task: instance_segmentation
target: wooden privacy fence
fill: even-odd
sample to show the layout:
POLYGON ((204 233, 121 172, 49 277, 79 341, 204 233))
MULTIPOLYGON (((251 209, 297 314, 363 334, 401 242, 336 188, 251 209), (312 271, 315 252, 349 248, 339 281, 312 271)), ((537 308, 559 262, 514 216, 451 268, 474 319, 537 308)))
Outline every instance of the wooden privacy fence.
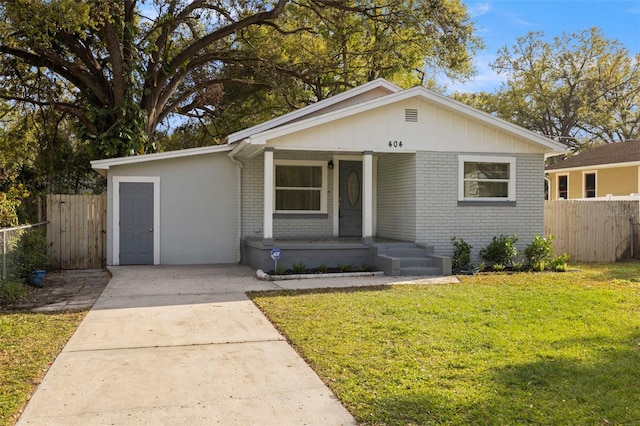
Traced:
POLYGON ((559 254, 568 253, 572 261, 589 262, 614 262, 624 258, 636 256, 640 253, 637 235, 640 210, 640 201, 596 200, 561 200, 557 201, 545 201, 544 215, 545 229, 545 236, 554 235, 554 253, 559 254))
POLYGON ((105 265, 106 255, 106 214, 107 204, 105 195, 47 195, 46 202, 46 218, 49 223, 47 227, 47 240, 51 248, 51 254, 61 269, 99 269, 105 265))

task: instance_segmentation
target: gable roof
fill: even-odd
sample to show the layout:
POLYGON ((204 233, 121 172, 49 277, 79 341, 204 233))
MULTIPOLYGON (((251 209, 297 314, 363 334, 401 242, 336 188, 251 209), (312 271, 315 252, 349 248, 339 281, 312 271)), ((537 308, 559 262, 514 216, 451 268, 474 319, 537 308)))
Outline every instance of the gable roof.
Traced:
POLYGON ((313 114, 321 110, 335 105, 339 103, 356 97, 365 93, 380 89, 388 93, 395 93, 403 90, 402 88, 384 79, 380 78, 339 94, 330 97, 293 111, 265 122, 234 133, 228 136, 226 142, 232 144, 256 134, 300 120, 313 114))
POLYGON ((248 137, 257 133, 266 131, 307 117, 322 110, 357 97, 364 94, 378 90, 387 93, 400 92, 402 88, 384 79, 377 79, 339 94, 291 112, 252 127, 234 133, 228 136, 225 144, 157 153, 91 161, 92 168, 103 175, 110 167, 115 166, 167 159, 221 152, 233 151, 235 145, 241 148, 247 145, 243 141, 248 137))
MULTIPOLYGON (((259 132, 259 125, 245 130, 247 138, 230 155, 236 155, 248 145, 264 145, 266 140, 300 131, 338 119, 361 113, 408 99, 418 97, 427 100, 485 124, 495 127, 511 135, 516 136, 543 147, 548 151, 555 152, 566 152, 566 146, 551 139, 504 120, 421 86, 417 86, 410 89, 397 91, 388 95, 333 111, 301 120, 291 122, 259 132)), ((256 151, 255 146, 248 151, 256 151)))
POLYGON ((241 151, 248 156, 257 154, 264 145, 266 139, 306 129, 341 118, 357 114, 415 97, 419 97, 491 126, 545 148, 546 152, 564 152, 567 148, 562 144, 516 125, 420 86, 404 90, 398 86, 383 79, 377 79, 347 91, 257 125, 229 135, 225 144, 160 153, 91 161, 91 167, 104 175, 110 167, 115 166, 220 152, 228 152, 232 158, 241 151), (369 93, 370 97, 362 96, 369 93))
POLYGON ((607 165, 622 163, 636 162, 640 162, 640 140, 630 140, 632 141, 610 143, 597 147, 568 158, 546 167, 546 171, 576 168, 581 168, 590 166, 607 165))

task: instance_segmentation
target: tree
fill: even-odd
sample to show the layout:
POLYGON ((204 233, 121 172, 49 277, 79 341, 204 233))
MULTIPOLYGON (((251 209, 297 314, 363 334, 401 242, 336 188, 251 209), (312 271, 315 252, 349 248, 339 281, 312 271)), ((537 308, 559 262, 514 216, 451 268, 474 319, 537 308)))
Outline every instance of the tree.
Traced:
POLYGON ((618 41, 606 39, 598 28, 592 28, 577 34, 563 34, 546 43, 542 32, 533 32, 519 38, 511 48, 505 47, 498 52, 498 58, 492 66, 498 73, 507 75, 507 82, 494 94, 457 95, 457 98, 514 123, 565 143, 574 150, 580 149, 582 145, 621 141, 640 137, 640 55, 632 56, 618 41))
POLYGON ((157 149, 155 138, 159 126, 177 115, 205 121, 211 117, 220 117, 220 106, 235 105, 227 96, 229 90, 273 89, 281 83, 297 85, 293 91, 285 90, 284 95, 296 94, 290 106, 297 105, 308 90, 318 99, 362 82, 362 78, 387 73, 406 80, 416 67, 422 69, 425 63, 454 75, 467 76, 471 69, 470 53, 478 46, 466 10, 459 0, 297 0, 164 0, 8 0, 0 5, 0 52, 2 59, 0 70, 0 97, 15 103, 48 106, 75 117, 79 124, 80 138, 89 140, 100 157, 147 152, 157 149))
POLYGON ((68 115, 46 106, 13 105, 6 113, 0 124, 0 191, 6 191, 17 183, 21 184, 33 195, 44 193, 77 193, 85 191, 101 192, 105 183, 91 170, 89 161, 91 153, 90 145, 74 136, 74 124, 68 115))
POLYGON ((230 104, 223 100, 215 114, 211 134, 224 134, 270 118, 269 114, 285 112, 331 96, 379 77, 383 77, 405 87, 423 84, 435 88, 434 74, 443 72, 453 79, 464 80, 473 74, 471 55, 481 43, 475 38, 464 7, 459 2, 425 1, 379 1, 374 4, 385 4, 373 13, 344 13, 340 11, 326 11, 313 3, 284 9, 278 28, 268 26, 252 28, 242 33, 239 48, 246 56, 259 59, 251 63, 241 62, 229 64, 225 69, 225 74, 245 82, 248 78, 265 83, 265 89, 247 91, 244 87, 225 85, 225 93, 228 89, 235 95, 228 97, 230 104))

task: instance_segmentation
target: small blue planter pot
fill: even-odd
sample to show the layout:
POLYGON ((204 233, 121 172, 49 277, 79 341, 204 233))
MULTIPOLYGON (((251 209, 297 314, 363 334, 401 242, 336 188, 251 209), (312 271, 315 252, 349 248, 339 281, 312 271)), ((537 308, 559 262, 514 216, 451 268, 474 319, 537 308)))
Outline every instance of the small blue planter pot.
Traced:
POLYGON ((29 276, 28 281, 29 284, 35 287, 43 287, 44 283, 44 278, 46 274, 46 270, 37 270, 32 272, 29 276))

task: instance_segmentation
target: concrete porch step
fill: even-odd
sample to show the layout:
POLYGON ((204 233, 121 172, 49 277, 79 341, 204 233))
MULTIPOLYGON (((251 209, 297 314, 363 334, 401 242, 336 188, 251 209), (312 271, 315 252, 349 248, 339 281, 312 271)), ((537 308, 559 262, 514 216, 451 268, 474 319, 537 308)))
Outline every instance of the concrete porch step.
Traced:
POLYGON ((421 257, 400 257, 401 267, 430 267, 434 264, 431 259, 426 257, 421 257))
POLYGON ((437 276, 451 273, 450 259, 442 256, 435 256, 433 247, 404 242, 396 243, 382 243, 374 244, 374 265, 388 275, 395 276, 420 276, 422 275, 437 276))
POLYGON ((438 276, 442 275, 442 271, 437 267, 427 267, 414 266, 410 267, 404 267, 400 268, 400 276, 438 276))
POLYGON ((388 248, 386 254, 391 257, 404 258, 412 258, 425 257, 426 254, 424 249, 420 248, 414 246, 413 248, 406 247, 406 248, 388 248))

